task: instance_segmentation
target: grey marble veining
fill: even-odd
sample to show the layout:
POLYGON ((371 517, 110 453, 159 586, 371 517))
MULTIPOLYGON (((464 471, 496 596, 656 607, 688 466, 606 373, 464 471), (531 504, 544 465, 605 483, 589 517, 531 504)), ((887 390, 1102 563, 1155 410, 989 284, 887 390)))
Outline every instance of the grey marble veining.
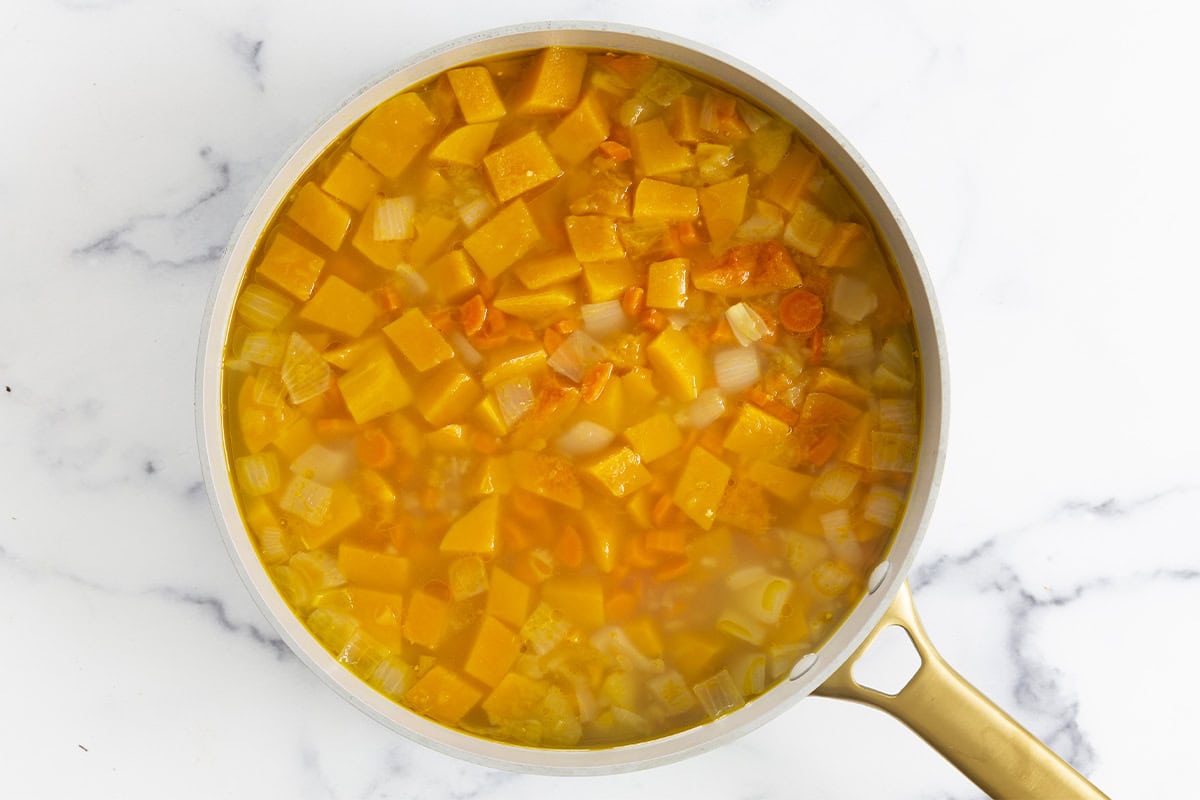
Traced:
POLYGON ((483 769, 431 752, 378 726, 327 690, 287 649, 244 590, 214 529, 194 443, 193 365, 204 306, 224 246, 250 199, 293 143, 342 99, 407 55, 477 29, 543 18, 605 19, 663 28, 726 50, 790 85, 844 132, 895 196, 925 255, 943 313, 951 364, 952 411, 946 475, 911 579, 926 628, 951 664, 1114 797, 1182 797, 1191 794, 1189 731, 1200 706, 1188 690, 1200 648, 1190 634, 1200 602, 1200 430, 1195 422, 1194 320, 1200 277, 1190 239, 1200 207, 1191 188, 1200 177, 1200 120, 1187 99, 1187 76, 1200 74, 1196 10, 1169 3, 1034 4, 819 3, 774 1, 455 3, 451 13, 382 0, 309 8, 274 0, 61 0, 0 6, 0 148, 0 529, 0 635, 6 646, 0 693, 0 797, 21 799, 74 797, 523 798, 569 794, 576 800, 623 797, 975 799, 978 791, 894 720, 855 705, 810 698, 739 741, 674 766, 602 779, 545 778, 483 769))

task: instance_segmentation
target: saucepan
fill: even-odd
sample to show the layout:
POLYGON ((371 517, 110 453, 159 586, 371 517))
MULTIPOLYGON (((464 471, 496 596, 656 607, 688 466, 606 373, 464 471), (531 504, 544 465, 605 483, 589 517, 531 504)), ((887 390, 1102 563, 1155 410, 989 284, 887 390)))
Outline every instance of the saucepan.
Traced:
POLYGON ((355 95, 315 128, 275 171, 236 230, 211 295, 199 348, 196 401, 199 447, 208 493, 231 558, 257 603, 292 651, 347 701, 394 730, 429 747, 483 765, 544 774, 577 775, 613 773, 665 764, 705 751, 756 728, 810 694, 847 699, 877 707, 905 723, 989 794, 997 797, 1090 798, 1104 795, 950 668, 931 645, 916 614, 906 578, 923 536, 943 464, 947 415, 946 355, 941 325, 929 278, 902 216, 864 161, 832 126, 790 90, 756 70, 706 46, 660 32, 614 24, 559 22, 533 24, 477 33, 416 56, 355 95), (887 247, 910 298, 922 367, 923 412, 919 458, 907 509, 889 550, 871 574, 865 595, 843 624, 819 649, 802 657, 784 680, 740 709, 708 723, 650 741, 598 749, 547 749, 526 747, 479 738, 420 716, 376 693, 327 654, 281 598, 258 557, 239 514, 229 474, 222 424, 222 351, 232 324, 234 303, 244 269, 264 228, 294 183, 335 138, 384 99, 455 65, 553 45, 639 52, 687 67, 752 98, 794 125, 841 176, 873 218, 879 240, 887 247), (859 684, 852 669, 880 633, 893 625, 905 630, 921 658, 920 667, 900 690, 891 695, 859 684))

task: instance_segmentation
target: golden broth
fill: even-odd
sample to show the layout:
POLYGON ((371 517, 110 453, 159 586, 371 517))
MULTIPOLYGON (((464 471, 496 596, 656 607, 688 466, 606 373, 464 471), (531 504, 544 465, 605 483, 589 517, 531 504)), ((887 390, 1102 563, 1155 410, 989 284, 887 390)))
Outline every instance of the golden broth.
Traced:
POLYGON ((644 56, 553 48, 455 69, 382 103, 319 157, 283 203, 260 241, 241 289, 224 364, 227 444, 236 496, 259 553, 282 596, 333 656, 376 690, 423 715, 479 735, 528 745, 558 747, 614 745, 652 738, 720 716, 764 691, 829 636, 855 605, 899 522, 915 465, 920 399, 910 308, 862 209, 806 142, 783 121, 692 73, 644 56))

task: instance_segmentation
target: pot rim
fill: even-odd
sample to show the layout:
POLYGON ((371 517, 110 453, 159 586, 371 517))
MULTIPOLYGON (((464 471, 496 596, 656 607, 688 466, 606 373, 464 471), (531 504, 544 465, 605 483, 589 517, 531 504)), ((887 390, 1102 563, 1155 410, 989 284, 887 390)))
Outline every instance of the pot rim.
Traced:
POLYGON ((859 646, 884 613, 904 581, 927 526, 943 466, 948 418, 944 336, 928 273, 900 211, 862 158, 832 125, 789 89, 752 67, 709 46, 650 28, 605 22, 557 21, 506 26, 467 35, 416 54, 358 90, 304 135, 266 179, 236 227, 227 246, 206 307, 197 360, 196 387, 197 438, 204 481, 226 549, 254 600, 291 651, 344 699, 394 731, 435 750, 485 766, 543 774, 573 775, 618 773, 664 764, 710 750, 767 722, 818 687, 859 646), (382 100, 452 66, 553 44, 641 52, 670 61, 734 88, 784 118, 815 146, 869 212, 882 244, 889 250, 912 305, 923 382, 921 438, 918 463, 905 512, 877 581, 828 640, 797 671, 739 709, 712 721, 649 741, 607 748, 546 749, 509 744, 472 735, 423 717, 379 694, 329 655, 283 601, 255 552, 233 495, 222 429, 222 352, 233 320, 233 305, 250 257, 262 231, 293 184, 333 140, 382 100))

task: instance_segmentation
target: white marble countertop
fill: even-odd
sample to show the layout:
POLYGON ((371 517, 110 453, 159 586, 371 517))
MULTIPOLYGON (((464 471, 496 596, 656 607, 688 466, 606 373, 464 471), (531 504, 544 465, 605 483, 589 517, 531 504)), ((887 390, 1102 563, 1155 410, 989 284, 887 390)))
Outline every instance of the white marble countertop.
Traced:
POLYGON ((867 158, 906 214, 933 276, 950 349, 952 405, 947 471, 912 579, 927 628, 951 664, 1114 797, 1180 797, 1193 794, 1193 728, 1200 702, 1188 687, 1200 653, 1195 634, 1200 601, 1200 435, 1195 337, 1200 277, 1194 245, 1200 130, 1190 76, 1200 75, 1196 12, 1180 4, 791 3, 779 0, 450 3, 431 10, 397 0, 311 5, 273 0, 51 0, 0 4, 0 567, 0 796, 7 798, 386 798, 671 797, 970 798, 978 791, 894 719, 849 703, 811 698, 737 743, 673 766, 611 778, 564 779, 514 775, 464 764, 401 739, 341 701, 283 647, 242 586, 220 540, 200 478, 193 424, 193 366, 202 313, 222 249, 251 195, 296 138, 361 84, 412 53, 474 30, 544 18, 606 19, 666 29, 724 50, 785 81, 832 121, 867 158))

